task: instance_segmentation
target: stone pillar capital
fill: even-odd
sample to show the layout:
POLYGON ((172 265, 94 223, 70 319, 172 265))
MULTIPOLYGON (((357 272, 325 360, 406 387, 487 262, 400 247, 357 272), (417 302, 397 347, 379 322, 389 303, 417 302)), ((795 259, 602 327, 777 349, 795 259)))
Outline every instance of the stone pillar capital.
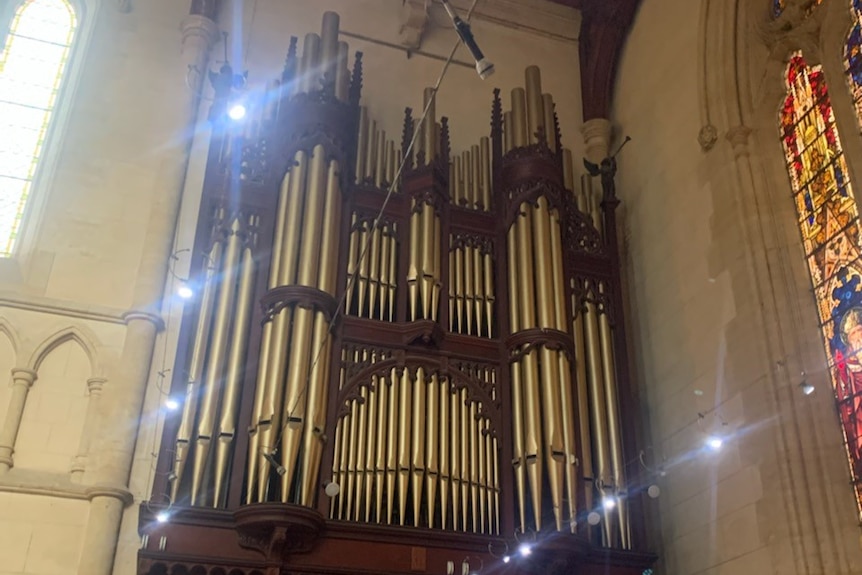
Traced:
POLYGON ((749 151, 749 138, 752 132, 752 131, 748 126, 740 125, 729 129, 726 135, 727 140, 729 141, 737 158, 748 155, 749 151))
POLYGON ((29 388, 33 385, 38 376, 36 372, 30 369, 24 368, 14 368, 11 373, 15 385, 23 385, 29 388))
POLYGON ((603 118, 596 118, 587 121, 582 125, 581 130, 584 139, 586 156, 589 161, 598 164, 609 155, 610 146, 612 131, 612 126, 610 120, 603 118))
POLYGON ((131 323, 137 321, 145 321, 151 323, 156 327, 157 331, 161 331, 165 326, 164 322, 160 316, 154 313, 143 311, 132 310, 123 314, 123 320, 127 326, 131 323))
POLYGON ((100 394, 107 379, 103 377, 94 377, 87 380, 87 384, 88 390, 90 394, 100 394))

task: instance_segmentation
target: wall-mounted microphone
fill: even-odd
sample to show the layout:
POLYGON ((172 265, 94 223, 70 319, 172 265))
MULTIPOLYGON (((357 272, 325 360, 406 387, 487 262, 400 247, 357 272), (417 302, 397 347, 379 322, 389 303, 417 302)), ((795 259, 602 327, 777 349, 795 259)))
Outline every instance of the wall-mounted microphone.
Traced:
POLYGON ((448 0, 440 0, 452 20, 456 30, 461 40, 471 53, 476 63, 476 71, 483 80, 494 73, 494 64, 486 60, 482 52, 476 43, 469 24, 463 21, 454 11, 449 4, 448 0))

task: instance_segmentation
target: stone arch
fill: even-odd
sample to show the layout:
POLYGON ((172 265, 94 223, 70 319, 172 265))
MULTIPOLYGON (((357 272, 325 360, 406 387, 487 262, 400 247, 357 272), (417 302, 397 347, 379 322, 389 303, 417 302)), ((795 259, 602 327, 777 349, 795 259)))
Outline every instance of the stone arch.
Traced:
POLYGON ((7 318, 0 316, 0 333, 4 334, 9 340, 14 353, 17 356, 22 353, 22 348, 20 339, 15 328, 7 318))
POLYGON ((74 341, 80 346, 89 359, 91 377, 99 377, 103 375, 99 359, 98 350, 101 346, 93 333, 83 326, 70 326, 56 332, 44 339, 36 348, 27 364, 28 368, 36 372, 47 355, 59 346, 69 341, 74 341))

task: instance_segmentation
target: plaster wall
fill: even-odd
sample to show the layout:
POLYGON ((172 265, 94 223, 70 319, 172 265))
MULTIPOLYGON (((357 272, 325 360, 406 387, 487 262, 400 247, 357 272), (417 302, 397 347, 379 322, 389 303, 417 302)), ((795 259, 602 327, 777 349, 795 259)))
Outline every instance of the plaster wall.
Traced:
MULTIPOLYGON (((618 189, 624 205, 625 260, 636 367, 651 440, 646 459, 663 489, 655 508, 659 535, 654 543, 662 558, 659 572, 673 575, 859 573, 862 565, 856 509, 832 395, 778 135, 777 114, 783 91, 781 72, 791 49, 805 43, 779 37, 768 16, 770 1, 746 6, 726 1, 644 0, 622 58, 613 115, 619 134, 634 138, 620 156, 618 189), (711 434, 721 434, 725 443, 717 453, 704 446, 711 434), (799 388, 803 370, 817 391, 806 397, 799 388)), ((815 46, 839 39, 844 30, 821 25, 828 17, 826 4, 814 17, 818 32, 809 36, 815 46)), ((837 109, 845 87, 838 74, 831 86, 837 109)), ((840 70, 839 51, 822 54, 832 70, 840 70)), ((859 137, 848 123, 845 139, 859 137)), ((842 10, 840 2, 827 9, 842 10)))

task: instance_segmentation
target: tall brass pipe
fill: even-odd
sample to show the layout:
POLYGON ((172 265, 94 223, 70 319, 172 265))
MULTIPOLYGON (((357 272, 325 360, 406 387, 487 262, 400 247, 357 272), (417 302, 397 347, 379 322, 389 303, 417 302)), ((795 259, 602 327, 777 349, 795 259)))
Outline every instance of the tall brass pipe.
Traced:
POLYGON ((564 185, 566 189, 575 192, 574 181, 575 183, 573 157, 571 149, 563 148, 563 165, 564 185))
POLYGON ((431 295, 431 306, 429 316, 432 321, 437 321, 439 312, 439 302, 441 287, 440 279, 442 275, 441 262, 441 219, 435 214, 433 215, 432 240, 432 259, 433 281, 431 295))
MULTIPOLYGON (((595 471, 594 476, 602 486, 608 486, 612 484, 611 463, 611 457, 607 427, 607 416, 601 348, 596 307, 593 302, 587 300, 584 319, 587 360, 589 368, 588 370, 589 396, 594 446, 595 471)), ((613 541, 610 522, 609 512, 605 512, 606 520, 602 525, 605 545, 609 545, 613 541)))
POLYGON ((386 163, 387 169, 385 181, 391 185, 394 183, 395 177, 398 167, 398 163, 394 141, 391 140, 387 142, 387 161, 386 163))
POLYGON ((380 231, 381 237, 380 260, 380 283, 378 303, 379 311, 377 315, 378 319, 393 321, 388 317, 387 310, 387 304, 391 282, 391 277, 394 270, 390 270, 390 251, 392 248, 392 240, 391 231, 388 224, 384 224, 380 231))
POLYGON ((366 151, 364 173, 364 180, 374 182, 374 174, 377 158, 377 139, 378 135, 377 122, 369 118, 366 146, 366 151))
POLYGON ((398 413, 401 404, 399 378, 397 371, 394 367, 390 373, 388 414, 387 419, 386 464, 386 502, 387 516, 386 525, 392 525, 393 503, 395 499, 396 479, 398 472, 398 435, 400 431, 398 413))
POLYGON ((480 184, 482 205, 485 211, 491 211, 491 172, 490 149, 490 140, 486 135, 480 138, 480 155, 481 177, 480 184))
POLYGON ((375 169, 375 184, 378 188, 382 188, 386 179, 386 161, 387 157, 386 142, 386 134, 385 130, 380 130, 378 134, 376 143, 377 145, 375 169))
MULTIPOLYGON (((602 363, 604 378, 605 396, 607 404, 608 438, 610 444, 612 475, 614 486, 617 491, 625 490, 625 482, 624 455, 622 441, 614 353, 611 330, 606 312, 599 315, 599 330, 602 352, 602 363)), ((617 510, 619 519, 621 542, 623 549, 631 549, 630 532, 627 504, 620 499, 621 504, 617 510)), ((605 291, 602 285, 599 291, 605 291)))
POLYGON ((475 209, 475 201, 474 184, 473 180, 474 176, 474 170, 472 153, 469 149, 462 152, 463 181, 464 191, 465 207, 472 209, 475 209))
POLYGON ((544 133, 548 146, 552 152, 556 152, 556 133, 554 113, 555 104, 554 104, 552 94, 542 94, 542 98, 544 118, 544 133))
POLYGON ((470 335, 474 334, 473 325, 479 321, 474 322, 474 305, 475 300, 474 277, 475 264, 474 266, 474 248, 469 245, 465 245, 463 249, 464 255, 464 278, 465 282, 464 301, 466 323, 467 329, 462 332, 470 335))
POLYGON ((470 445, 469 450, 470 492, 472 527, 472 531, 476 533, 480 532, 479 503, 481 499, 479 488, 479 451, 480 439, 477 427, 477 406, 476 402, 471 402, 469 406, 467 426, 469 430, 470 445))
POLYGON ((239 284, 236 302, 236 310, 233 322, 221 410, 218 428, 214 477, 214 506, 219 507, 224 494, 223 486, 227 477, 230 454, 236 432, 236 421, 238 414, 238 403, 244 370, 249 324, 251 317, 255 266, 251 240, 248 239, 242 251, 239 275, 239 284))
POLYGON ((389 261, 390 279, 388 286, 389 295, 388 296, 389 316, 389 321, 395 321, 395 296, 398 279, 398 274, 397 259, 398 255, 397 230, 397 224, 393 223, 391 226, 389 261))
POLYGON ((511 143, 513 148, 526 146, 529 142, 527 129, 526 96, 524 88, 515 88, 511 91, 512 117, 512 138, 511 143))
POLYGON ((439 393, 440 423, 439 462, 441 510, 441 529, 448 529, 448 512, 451 476, 450 457, 451 426, 450 419, 450 382, 446 379, 441 379, 439 393))
POLYGON ((321 75, 335 86, 339 52, 339 44, 338 40, 339 30, 339 15, 333 11, 328 11, 323 14, 322 21, 321 36, 321 75))
POLYGON ((347 42, 338 42, 338 55, 336 64, 335 89, 335 93, 338 100, 344 102, 348 101, 350 78, 350 73, 348 68, 349 48, 347 42))
POLYGON ((483 211, 487 209, 483 204, 482 175, 482 168, 480 147, 477 145, 472 145, 470 151, 472 175, 471 179, 473 191, 472 195, 473 201, 472 209, 480 209, 480 204, 483 211))
MULTIPOLYGON (((356 488, 353 521, 361 521, 364 500, 363 496, 366 477, 366 451, 368 439, 368 425, 369 421, 368 412, 369 403, 368 398, 369 393, 367 387, 362 387, 360 390, 361 401, 358 402, 358 442, 356 448, 356 475, 355 480, 356 488)), ((366 357, 367 353, 363 352, 366 357)))
POLYGON ((452 187, 453 191, 452 198, 452 203, 460 206, 463 198, 464 198, 463 189, 463 176, 462 157, 455 155, 452 160, 454 175, 452 182, 452 187))
POLYGON ((375 512, 376 521, 379 525, 383 520, 383 503, 384 485, 387 461, 387 436, 389 411, 388 400, 389 380, 388 376, 376 377, 375 385, 377 400, 377 436, 375 440, 376 452, 374 464, 374 482, 376 499, 375 512))
POLYGON ((432 292, 434 289, 435 279, 433 266, 434 248, 434 221, 436 217, 432 205, 426 203, 422 205, 421 220, 421 264, 422 274, 420 278, 421 285, 422 317, 426 319, 433 319, 432 313, 432 292))
POLYGON ((458 324, 458 331, 461 333, 466 333, 465 328, 465 320, 464 316, 465 310, 465 282, 464 273, 465 269, 464 256, 464 247, 456 247, 454 252, 455 260, 455 284, 456 312, 458 324))
POLYGON ((473 426, 476 430, 477 438, 477 458, 475 463, 477 468, 477 484, 479 504, 479 513, 478 532, 482 533, 486 533, 486 517, 487 485, 486 470, 487 472, 486 459, 486 436, 483 432, 486 419, 483 418, 478 421, 474 419, 473 426))
MULTIPOLYGON (((357 301, 358 306, 357 313, 358 317, 367 317, 365 310, 366 295, 368 291, 369 283, 368 278, 370 261, 367 255, 358 262, 357 301)), ((371 233, 369 221, 362 221, 359 230, 359 238, 358 242, 359 248, 357 257, 361 257, 364 250, 368 243, 369 237, 371 233)))
POLYGON ((304 39, 302 55, 300 63, 299 78, 301 88, 301 92, 308 93, 320 89, 320 77, 321 38, 316 34, 310 33, 305 35, 304 39))
POLYGON ((493 444, 492 458, 493 470, 494 498, 494 520, 495 534, 499 535, 501 533, 500 526, 500 494, 501 488, 499 478, 499 445, 498 440, 495 436, 492 440, 493 444))
POLYGON ((473 442, 474 436, 470 431, 471 427, 470 412, 466 388, 462 388, 459 393, 460 413, 461 418, 460 429, 462 444, 460 452, 461 458, 460 464, 461 468, 461 522, 465 531, 468 531, 468 514, 470 499, 470 488, 472 477, 471 469, 472 453, 474 446, 473 442))
MULTIPOLYGON (((337 498, 337 513, 336 518, 340 520, 344 518, 344 506, 347 482, 347 475, 349 451, 350 439, 350 412, 339 419, 337 425, 337 434, 338 440, 335 446, 333 460, 338 467, 338 472, 335 476, 335 480, 342 488, 337 498)), ((342 349, 342 366, 340 370, 340 381, 339 390, 343 389, 347 379, 347 368, 346 364, 349 357, 347 349, 342 349)))
POLYGON ((528 66, 525 71, 526 87, 527 127, 527 143, 532 144, 537 143, 540 139, 539 134, 544 133, 545 127, 545 117, 542 97, 540 69, 536 66, 528 66))
MULTIPOLYGON (((426 436, 425 455, 426 481, 426 506, 428 517, 428 528, 435 528, 435 513, 438 489, 440 481, 440 433, 442 428, 440 420, 440 383, 437 375, 433 374, 426 387, 427 399, 426 398, 425 432, 426 436)), ((418 499, 422 495, 415 495, 418 499)))
POLYGON ((479 336, 483 335, 483 314, 484 304, 487 299, 487 288, 484 282, 485 277, 484 272, 484 268, 483 255, 478 247, 472 247, 473 257, 472 273, 474 277, 475 297, 474 301, 475 317, 475 335, 479 336))
MULTIPOLYGON (((525 433, 523 422, 523 396, 520 363, 511 363, 512 424, 513 428, 513 464, 516 480, 515 485, 521 532, 526 533, 526 468, 524 439, 525 433)), ((509 229, 507 236, 508 269, 510 326, 513 334, 520 331, 520 316, 518 292, 517 241, 518 233, 516 228, 518 224, 517 219, 509 229)))
POLYGON ((376 312, 378 301, 378 291, 381 287, 380 260, 380 256, 382 237, 382 231, 380 227, 371 223, 372 228, 370 232, 371 242, 368 256, 369 262, 369 310, 368 317, 375 319, 379 318, 376 312))
POLYGON ((422 223, 421 214, 423 207, 418 205, 415 199, 412 201, 413 207, 411 214, 409 240, 409 263, 407 277, 409 300, 410 320, 413 321, 419 319, 418 313, 420 293, 419 289, 420 277, 425 274, 421 268, 420 255, 421 247, 420 243, 422 223))
MULTIPOLYGON (((345 419, 341 418, 337 421, 334 435, 333 452, 333 462, 331 472, 332 480, 338 485, 343 487, 345 484, 345 479, 340 464, 342 453, 342 439, 345 419)), ((341 519, 341 511, 343 503, 343 491, 330 500, 330 519, 341 519)), ((341 374, 342 380, 345 372, 341 370, 341 374)))
POLYGON ((197 412, 199 386, 201 385, 204 362, 210 341, 209 335, 216 291, 215 277, 221 266, 222 242, 216 241, 210 250, 203 282, 203 289, 189 368, 188 380, 180 425, 178 430, 174 458, 174 473, 176 477, 171 486, 173 502, 177 500, 179 485, 183 478, 190 447, 190 443, 194 432, 193 428, 197 412))
POLYGON ((355 179, 356 183, 361 183, 365 178, 365 169, 368 151, 367 144, 369 124, 368 111, 366 107, 362 106, 360 110, 359 127, 357 141, 356 170, 355 179))
POLYGON ((364 510, 363 521, 369 522, 372 516, 371 514, 373 502, 372 498, 375 478, 375 469, 377 449, 378 423, 378 416, 377 411, 378 403, 376 390, 377 380, 376 375, 372 380, 373 387, 367 391, 367 399, 365 407, 367 414, 367 433, 365 436, 366 451, 365 456, 365 469, 364 510))
MULTIPOLYGON (((590 429, 590 406, 586 365, 587 358, 585 340, 584 312, 579 303, 577 294, 575 293, 572 298, 574 343, 575 347, 575 387, 577 395, 579 444, 581 448, 581 476, 592 479, 593 475, 592 454, 592 441, 590 429)), ((593 497, 592 483, 586 483, 585 488, 585 504, 588 509, 592 509, 593 497)), ((577 286, 573 286, 573 291, 577 292, 577 286)))
POLYGON ((193 472, 191 488, 191 500, 193 504, 200 504, 198 497, 203 481, 204 469, 208 460, 210 445, 212 440, 219 400, 229 342, 229 329, 236 292, 236 278, 241 249, 239 234, 241 226, 238 216, 231 216, 231 220, 226 245, 221 283, 213 321, 209 356, 206 365, 204 382, 198 417, 196 447, 193 460, 193 472))
POLYGON ((461 521, 461 485, 462 481, 461 464, 461 455, 464 439, 461 433, 461 411, 460 392, 452 387, 449 398, 451 423, 450 428, 450 445, 452 492, 452 518, 454 530, 466 530, 466 526, 461 521))
POLYGON ((351 313, 355 286, 356 285, 352 279, 354 275, 358 272, 357 262, 359 253, 359 231, 356 229, 357 225, 357 214, 353 213, 351 217, 351 225, 349 239, 348 258, 347 267, 348 265, 347 283, 348 289, 346 289, 345 302, 345 313, 351 313))
POLYGON ((428 108, 425 117, 425 121, 422 134, 423 138, 426 162, 430 163, 437 157, 436 134, 436 109, 433 88, 425 88, 423 95, 423 105, 428 108))
MULTIPOLYGON (((274 435, 279 428, 281 419, 281 407, 284 390, 283 381, 287 359, 286 355, 290 339, 288 330, 293 318, 293 307, 284 307, 274 318, 271 323, 272 336, 268 345, 269 356, 266 364, 265 389, 258 422, 258 449, 271 453, 275 450, 274 435)), ((291 169, 281 248, 282 253, 276 285, 290 285, 295 281, 298 262, 301 216, 308 169, 308 158, 305 151, 299 149, 294 156, 294 165, 291 169)), ((264 500, 268 474, 269 462, 257 453, 250 454, 258 461, 258 495, 260 500, 264 500)))
POLYGON ((449 331, 454 333, 456 322, 456 302, 457 300, 455 275, 456 271, 456 261, 454 255, 453 239, 451 235, 449 243, 450 249, 450 254, 448 259, 449 265, 449 272, 448 279, 449 283, 448 290, 449 296, 448 300, 449 306, 449 331))
MULTIPOLYGON (((306 400, 303 396, 308 381, 314 335, 315 311, 298 306, 294 312, 294 321, 292 333, 292 342, 285 386, 280 450, 282 466, 287 470, 281 477, 282 485, 282 500, 286 502, 289 489, 296 471, 297 457, 302 441, 306 410, 306 400)), ((303 212, 303 225, 301 238, 297 281, 299 285, 318 287, 321 258, 320 246, 322 241, 324 211, 328 184, 326 180, 329 166, 323 146, 319 144, 314 147, 311 158, 306 191, 306 200, 303 212)))
POLYGON ((411 380, 411 375, 408 369, 404 369, 401 378, 399 391, 398 454, 398 489, 399 521, 401 526, 405 525, 407 497, 409 487, 411 468, 411 448, 412 434, 413 392, 413 384, 411 380))
POLYGON ((426 404, 427 400, 424 368, 419 367, 413 385, 413 426, 411 455, 412 471, 412 488, 414 520, 414 528, 419 526, 423 485, 426 466, 426 444, 425 440, 427 431, 426 426, 421 423, 426 416, 426 404))
POLYGON ((493 257, 491 253, 486 253, 482 255, 484 271, 484 282, 486 295, 485 300, 486 337, 494 337, 494 309, 495 295, 494 284, 493 261, 493 257))
MULTIPOLYGON (((354 516, 354 501, 356 493, 357 474, 356 473, 358 444, 363 440, 359 435, 359 411, 360 405, 355 399, 350 405, 349 423, 350 423, 348 440, 349 439, 347 467, 346 502, 344 518, 350 521, 354 516)), ((361 356, 358 352, 354 352, 354 361, 358 361, 361 356)))

